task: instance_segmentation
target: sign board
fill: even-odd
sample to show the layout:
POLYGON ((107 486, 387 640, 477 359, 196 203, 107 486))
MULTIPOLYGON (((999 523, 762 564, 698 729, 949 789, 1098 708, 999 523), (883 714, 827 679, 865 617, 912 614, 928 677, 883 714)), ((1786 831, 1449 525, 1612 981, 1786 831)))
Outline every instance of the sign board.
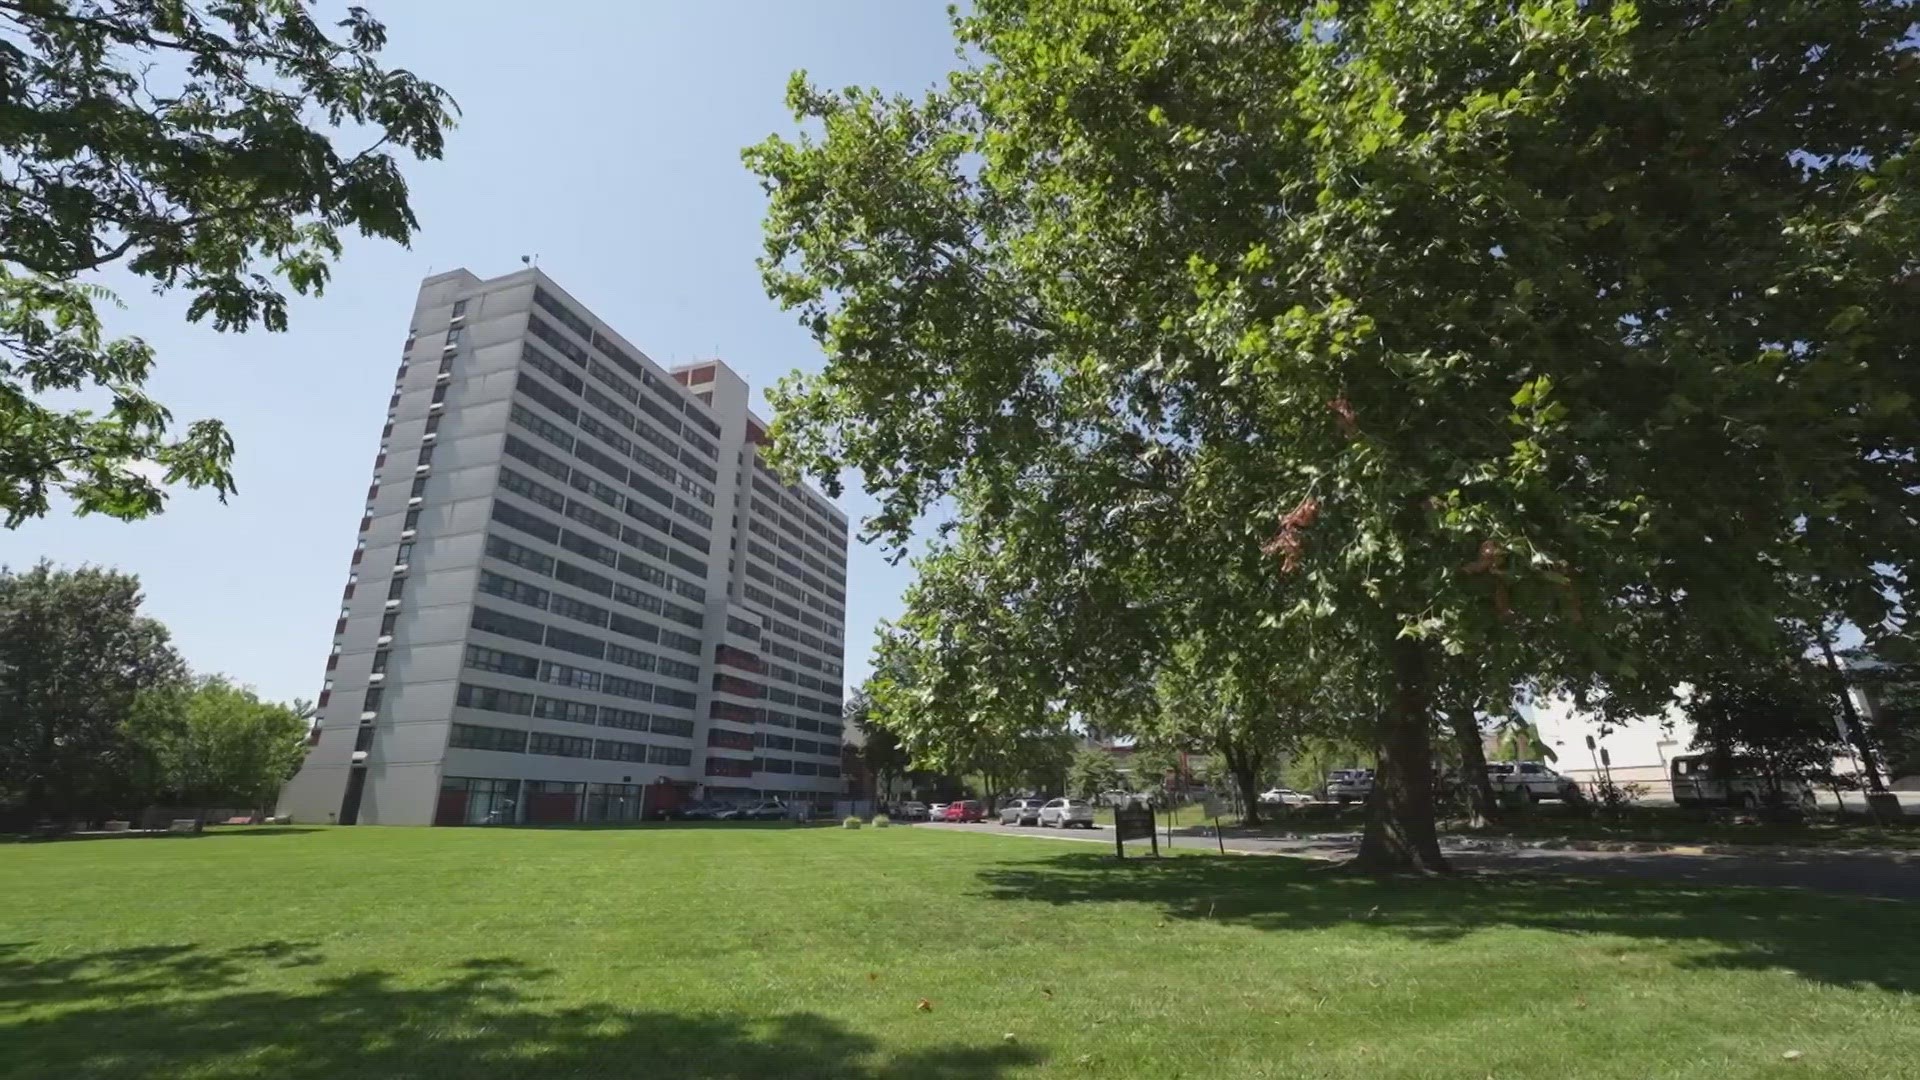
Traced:
POLYGON ((1116 854, 1124 859, 1124 842, 1133 839, 1149 839, 1153 844, 1153 854, 1158 855, 1158 846, 1153 813, 1150 807, 1136 802, 1115 808, 1115 824, 1116 854))
POLYGON ((1216 796, 1210 794, 1203 799, 1203 812, 1205 817, 1212 819, 1217 819, 1222 816, 1225 811, 1224 803, 1216 796))

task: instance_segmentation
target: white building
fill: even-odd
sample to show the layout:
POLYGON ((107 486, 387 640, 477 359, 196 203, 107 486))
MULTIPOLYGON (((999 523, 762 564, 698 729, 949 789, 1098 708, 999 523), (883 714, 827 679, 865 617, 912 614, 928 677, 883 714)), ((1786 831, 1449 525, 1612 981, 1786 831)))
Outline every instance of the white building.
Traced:
POLYGON ((310 756, 282 794, 279 811, 298 821, 403 824, 636 819, 642 809, 698 797, 737 800, 773 796, 828 805, 839 794, 847 518, 816 491, 782 485, 759 460, 766 425, 749 410, 747 383, 717 360, 663 370, 535 268, 485 281, 461 269, 422 282, 393 389, 334 637, 310 756))

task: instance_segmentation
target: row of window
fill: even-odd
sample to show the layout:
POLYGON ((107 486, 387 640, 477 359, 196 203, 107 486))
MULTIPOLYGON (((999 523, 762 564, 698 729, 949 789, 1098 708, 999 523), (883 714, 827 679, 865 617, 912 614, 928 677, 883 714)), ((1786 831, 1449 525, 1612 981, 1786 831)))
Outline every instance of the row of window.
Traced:
MULTIPOLYGON (((819 720, 812 716, 791 714, 768 708, 746 706, 739 703, 715 700, 710 702, 710 717, 745 724, 761 724, 822 734, 832 739, 836 746, 842 734, 842 725, 837 722, 819 720)), ((821 753, 837 752, 826 748, 831 744, 821 743, 821 753)), ((805 746, 804 739, 795 741, 805 746)))
MULTIPOLYGON (((618 613, 484 569, 480 574, 479 588, 482 592, 549 612, 602 629, 612 629, 651 641, 659 641, 659 629, 652 626, 635 634, 633 627, 646 625, 618 613)), ((684 621, 686 610, 623 586, 634 595, 629 601, 636 600, 648 610, 675 609, 669 616, 684 621)), ((679 664, 678 660, 661 662, 679 664)))
POLYGON ((756 495, 751 501, 752 512, 749 530, 792 555, 814 570, 833 579, 836 585, 845 586, 845 553, 834 551, 794 519, 783 515, 756 495), (766 521, 777 521, 785 535, 775 531, 766 521))
POLYGON ((836 778, 841 775, 840 765, 772 758, 738 759, 708 754, 705 765, 705 775, 732 778, 749 778, 756 772, 760 771, 794 775, 803 775, 836 778))
POLYGON ((686 748, 619 740, 595 739, 455 722, 451 727, 448 743, 449 748, 482 750, 653 764, 665 766, 688 766, 691 761, 691 751, 686 748))
POLYGON ((847 525, 828 511, 812 504, 815 496, 784 485, 756 453, 754 461, 753 489, 775 505, 787 511, 827 545, 820 553, 832 559, 836 554, 844 559, 847 549, 847 525))
MULTIPOLYGON (((476 605, 470 623, 473 628, 492 634, 637 668, 646 662, 646 654, 596 639, 476 605)), ((686 691, 621 679, 619 695, 691 709, 695 703, 695 694, 686 691)), ((681 678, 688 665, 655 656, 652 661, 665 673, 665 665, 673 664, 672 677, 681 678)))
MULTIPOLYGON (((819 630, 837 643, 842 637, 842 629, 837 625, 826 622, 823 618, 777 598, 767 591, 752 584, 743 584, 743 596, 748 600, 797 620, 802 625, 819 630)), ((749 575, 758 578, 765 575, 770 581, 771 577, 750 562, 746 567, 749 575)), ((822 650, 831 652, 836 650, 822 650)))
MULTIPOLYGON (((458 687, 456 701, 461 707, 521 716, 532 716, 592 726, 596 725, 691 739, 694 729, 692 720, 644 713, 612 706, 604 706, 462 682, 458 687)), ((607 675, 618 688, 611 691, 602 686, 602 692, 616 693, 635 681, 607 675)))
MULTIPOLYGON (((649 479, 583 440, 577 439, 565 428, 516 401, 510 408, 509 420, 554 446, 616 478, 620 482, 676 513, 698 527, 698 531, 688 528, 681 530, 696 538, 685 541, 704 552, 711 548, 705 531, 712 529, 713 517, 710 513, 649 479)), ((537 458, 516 453, 549 474, 566 481, 581 490, 592 490, 581 481, 588 478, 566 463, 543 453, 537 458)), ((632 497, 621 496, 614 506, 666 533, 679 524, 658 511, 641 512, 637 506, 629 506, 632 497)), ((711 499, 711 493, 692 485, 693 494, 711 499)), ((522 374, 522 382, 534 382, 522 374)))
MULTIPOLYGON (((608 337, 593 330, 590 324, 557 299, 536 286, 533 297, 534 303, 585 341, 590 342, 595 350, 642 383, 670 410, 678 428, 680 415, 715 438, 720 434, 719 425, 676 385, 669 389, 670 380, 661 379, 636 361, 608 337)), ((709 457, 714 456, 715 450, 704 440, 686 433, 690 441, 702 447, 709 457)))
MULTIPOLYGON (((637 446, 613 429, 584 412, 563 395, 522 371, 516 381, 516 390, 568 422, 581 426, 643 465, 670 484, 709 507, 715 505, 716 498, 713 492, 682 473, 657 456, 637 446)), ((589 401, 620 420, 629 430, 637 427, 631 414, 609 402, 596 401, 591 387, 581 386, 578 390, 588 396, 589 401)), ((585 452, 580 451, 576 442, 576 452, 611 472, 624 476, 626 469, 618 460, 588 446, 585 452)), ((523 352, 529 355, 538 355, 538 350, 528 345, 523 352)), ((712 468, 701 465, 703 473, 712 473, 712 468)), ((556 363, 546 359, 546 364, 558 368, 556 363)))
MULTIPOLYGON (((746 576, 770 586, 777 591, 829 616, 837 623, 844 622, 844 611, 821 597, 810 593, 786 578, 778 577, 764 567, 749 560, 745 565, 746 576)), ((750 538, 745 542, 749 553, 771 566, 780 566, 783 571, 792 566, 789 577, 801 577, 800 573, 790 560, 781 559, 769 549, 750 538)), ((791 605, 780 606, 776 599, 777 608, 796 618, 800 617, 799 609, 791 605)))
MULTIPOLYGON (((618 494, 583 471, 570 469, 565 462, 509 434, 503 448, 505 454, 623 511, 629 517, 702 553, 711 550, 708 535, 636 499, 622 497, 611 503, 605 497, 618 494)), ((586 508, 571 511, 572 499, 554 506, 553 497, 566 498, 546 488, 547 494, 542 503, 631 546, 696 575, 704 575, 706 565, 702 559, 673 548, 652 536, 586 508)), ((524 486, 530 479, 516 474, 516 482, 524 486)))
MULTIPOLYGON (((660 588, 672 587, 677 580, 671 574, 572 532, 516 507, 506 500, 496 498, 492 510, 492 519, 502 525, 584 557, 660 588)), ((562 580, 587 583, 578 587, 588 588, 626 604, 695 628, 703 626, 704 616, 700 611, 670 602, 575 567, 569 567, 568 577, 560 577, 559 567, 566 564, 556 561, 551 573, 562 580), (604 591, 599 586, 603 580, 607 587, 604 591)))
POLYGON ((768 749, 779 750, 789 750, 794 752, 838 757, 840 752, 839 743, 822 743, 804 739, 798 739, 769 733, 755 735, 756 742, 768 749))

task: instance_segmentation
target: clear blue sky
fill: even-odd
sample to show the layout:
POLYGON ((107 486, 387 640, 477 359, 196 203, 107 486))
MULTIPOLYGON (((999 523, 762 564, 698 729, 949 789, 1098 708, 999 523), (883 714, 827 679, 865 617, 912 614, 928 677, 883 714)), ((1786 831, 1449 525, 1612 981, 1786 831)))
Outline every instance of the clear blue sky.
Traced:
MULTIPOLYGON (((206 415, 224 418, 236 439, 238 496, 224 506, 205 493, 177 493, 164 515, 139 523, 55 514, 0 535, 0 561, 17 568, 39 559, 114 566, 141 576, 150 613, 164 620, 195 670, 225 672, 276 698, 316 696, 393 376, 420 277, 462 265, 485 278, 518 269, 521 254, 539 253, 542 268, 661 364, 718 354, 759 389, 794 368, 817 369, 821 357, 793 320, 764 297, 756 268, 764 197, 738 158, 742 147, 794 127, 782 104, 788 75, 802 67, 819 83, 920 91, 956 63, 942 0, 553 0, 549 2, 362 0, 390 29, 387 60, 446 86, 464 111, 443 161, 407 167, 421 229, 410 250, 353 239, 324 298, 296 301, 287 334, 221 335, 183 321, 184 297, 156 298, 113 279, 128 307, 109 316, 112 331, 146 337, 159 353, 153 389, 181 423, 206 415)), ((895 614, 911 571, 887 564, 881 550, 854 545, 849 573, 848 685, 865 677, 875 621, 895 614)), ((856 523, 871 503, 852 490, 840 502, 856 523)))

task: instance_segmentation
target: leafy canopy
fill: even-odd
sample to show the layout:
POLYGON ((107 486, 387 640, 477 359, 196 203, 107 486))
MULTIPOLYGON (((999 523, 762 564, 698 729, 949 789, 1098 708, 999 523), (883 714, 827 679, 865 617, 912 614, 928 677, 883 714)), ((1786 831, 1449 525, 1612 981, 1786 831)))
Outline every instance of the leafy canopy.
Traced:
POLYGON ((825 370, 781 384, 774 433, 779 460, 832 486, 853 467, 881 501, 870 530, 896 544, 941 498, 954 497, 964 525, 948 551, 927 562, 901 646, 983 695, 932 710, 974 737, 988 708, 1026 720, 1067 688, 1137 682, 1139 649, 1104 647, 1156 603, 1292 632, 1343 657, 1374 713, 1354 726, 1379 752, 1365 851, 1380 861, 1440 865, 1428 796, 1432 706, 1498 678, 1663 697, 1677 639, 1756 648, 1817 580, 1826 603, 1872 634, 1904 620, 1920 519, 1912 237, 1920 223, 1912 154, 1920 128, 1911 7, 1895 0, 1790 5, 1419 0, 1361 5, 1260 0, 982 0, 954 23, 971 64, 917 100, 792 84, 788 100, 810 134, 769 140, 747 154, 770 194, 764 272, 770 295, 795 310, 827 356, 825 370), (1447 655, 1472 655, 1479 685, 1456 694, 1447 655), (968 657, 992 673, 962 680, 968 657))
POLYGON ((287 328, 285 285, 302 294, 322 291, 344 229, 405 244, 417 226, 395 153, 438 159, 454 105, 443 90, 402 69, 381 67, 385 28, 362 8, 352 7, 330 35, 302 0, 113 0, 0 0, 0 508, 9 527, 46 512, 51 490, 64 490, 78 510, 132 519, 160 511, 168 483, 233 492, 231 440, 218 420, 199 420, 176 434, 170 412, 144 390, 154 363, 153 349, 140 339, 108 340, 96 306, 113 298, 84 276, 114 264, 156 288, 189 292, 188 317, 226 331, 287 328), (74 390, 109 399, 106 409, 60 408, 47 397, 74 390), (334 145, 341 132, 364 142, 356 151, 334 145))

